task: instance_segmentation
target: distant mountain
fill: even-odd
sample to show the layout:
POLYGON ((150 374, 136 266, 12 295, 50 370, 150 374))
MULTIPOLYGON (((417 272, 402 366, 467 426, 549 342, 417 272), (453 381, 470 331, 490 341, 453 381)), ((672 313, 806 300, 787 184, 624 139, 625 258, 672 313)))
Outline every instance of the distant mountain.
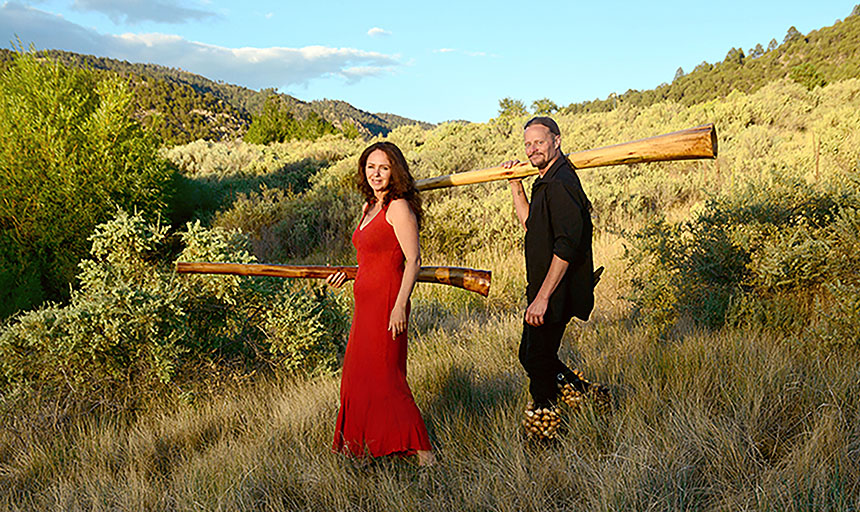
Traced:
POLYGON ((711 64, 703 62, 686 75, 680 67, 673 81, 645 91, 632 90, 606 98, 568 105, 563 111, 571 113, 610 111, 621 104, 646 106, 666 100, 673 100, 685 105, 690 105, 724 97, 734 90, 747 93, 755 92, 769 82, 782 78, 788 78, 803 84, 809 88, 852 77, 860 77, 860 17, 856 12, 831 26, 813 31, 804 36, 794 27, 790 27, 782 43, 772 40, 766 45, 759 44, 745 53, 741 48, 732 48, 722 62, 711 64))
MULTIPOLYGON (((97 71, 112 72, 128 78, 135 94, 135 115, 146 126, 158 132, 167 144, 183 144, 197 139, 214 140, 228 140, 240 137, 247 131, 252 116, 260 111, 267 97, 278 93, 298 119, 303 119, 313 111, 340 130, 352 123, 360 134, 367 136, 386 134, 398 126, 417 124, 427 129, 433 125, 388 113, 371 113, 358 109, 346 102, 326 99, 308 102, 268 89, 258 91, 235 85, 213 80, 179 69, 152 64, 136 63, 57 50, 38 51, 42 56, 56 60, 70 67, 86 67, 97 71)), ((0 62, 11 60, 14 51, 0 49, 0 62)))

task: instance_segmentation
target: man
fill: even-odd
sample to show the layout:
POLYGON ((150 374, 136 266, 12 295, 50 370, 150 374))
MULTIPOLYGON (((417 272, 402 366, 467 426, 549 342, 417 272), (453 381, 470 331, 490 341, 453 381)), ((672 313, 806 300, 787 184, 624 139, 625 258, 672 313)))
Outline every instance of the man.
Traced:
MULTIPOLYGON (((524 130, 524 144, 529 161, 540 173, 533 186, 531 202, 526 198, 521 179, 509 180, 517 216, 526 231, 525 241, 528 306, 525 313, 519 358, 529 378, 529 389, 532 399, 524 425, 539 437, 553 437, 558 420, 554 406, 561 388, 564 402, 574 406, 584 393, 591 393, 601 407, 608 405, 608 394, 603 386, 589 383, 559 360, 558 352, 565 327, 573 316, 587 321, 594 305, 594 278, 591 242, 592 236, 591 205, 572 166, 561 151, 561 136, 557 123, 549 117, 535 117, 526 123, 524 130), (540 425, 548 420, 550 428, 540 425)), ((519 161, 509 161, 501 165, 507 169, 519 161)))

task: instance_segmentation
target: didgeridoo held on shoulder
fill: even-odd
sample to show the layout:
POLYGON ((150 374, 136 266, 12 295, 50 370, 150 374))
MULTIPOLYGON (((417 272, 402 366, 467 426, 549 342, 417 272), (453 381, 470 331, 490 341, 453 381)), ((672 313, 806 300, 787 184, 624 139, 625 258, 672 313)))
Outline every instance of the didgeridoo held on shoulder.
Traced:
MULTIPOLYGON (((717 155, 717 139, 715 127, 713 123, 657 136, 595 149, 586 150, 565 155, 575 168, 580 169, 624 164, 701 159, 714 159, 717 155)), ((415 182, 416 188, 421 191, 500 180, 528 177, 537 174, 538 170, 526 161, 510 168, 500 166, 419 180, 415 182)))

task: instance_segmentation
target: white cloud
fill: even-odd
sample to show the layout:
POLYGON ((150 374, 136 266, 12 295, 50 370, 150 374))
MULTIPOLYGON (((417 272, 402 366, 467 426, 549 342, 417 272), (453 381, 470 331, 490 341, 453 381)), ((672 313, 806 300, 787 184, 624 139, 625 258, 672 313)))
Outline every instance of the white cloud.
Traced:
POLYGON ((79 53, 90 54, 135 62, 153 63, 197 73, 214 80, 220 80, 257 89, 266 87, 305 86, 313 79, 336 76, 353 83, 365 77, 387 73, 400 64, 396 56, 350 48, 334 48, 319 46, 296 48, 275 47, 267 48, 230 48, 189 41, 177 35, 150 33, 128 33, 120 35, 101 34, 70 22, 59 16, 8 1, 0 7, 0 37, 11 42, 17 35, 26 48, 31 42, 39 49, 62 49, 79 53))
POLYGON ((115 23, 126 23, 133 24, 148 21, 179 24, 194 20, 200 20, 218 16, 214 12, 181 6, 177 0, 74 0, 73 8, 83 11, 91 11, 100 12, 106 15, 115 23))
POLYGON ((441 48, 439 49, 433 50, 433 53, 455 53, 465 55, 471 57, 488 57, 486 56, 496 57, 496 54, 489 54, 485 52, 473 51, 468 51, 451 48, 441 48))
POLYGON ((377 76, 383 73, 391 73, 394 71, 393 66, 386 67, 364 66, 354 66, 352 67, 348 67, 341 70, 341 74, 347 79, 348 83, 356 83, 361 79, 367 77, 377 76))
POLYGON ((369 29, 367 33, 368 35, 372 37, 381 36, 388 36, 392 34, 388 31, 378 27, 374 27, 370 29, 369 29))
POLYGON ((274 13, 273 12, 269 12, 264 15, 266 19, 270 19, 274 17, 274 13))

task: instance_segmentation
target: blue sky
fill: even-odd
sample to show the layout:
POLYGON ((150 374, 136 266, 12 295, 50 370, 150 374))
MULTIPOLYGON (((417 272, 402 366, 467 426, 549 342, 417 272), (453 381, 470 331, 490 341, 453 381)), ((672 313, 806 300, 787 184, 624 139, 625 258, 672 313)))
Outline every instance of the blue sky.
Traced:
POLYGON ((545 96, 562 106, 632 89, 648 89, 672 80, 679 66, 688 72, 701 62, 720 62, 733 46, 747 51, 758 43, 766 47, 772 38, 781 43, 791 25, 805 34, 850 15, 855 2, 786 0, 622 2, 617 1, 519 2, 498 1, 338 2, 325 0, 238 2, 215 0, 0 0, 0 36, 8 49, 16 39, 40 49, 58 49, 180 68, 214 79, 258 89, 269 86, 306 101, 325 98, 343 100, 369 112, 388 112, 429 122, 462 119, 481 123, 497 115, 499 98, 510 97, 530 103, 545 96))

